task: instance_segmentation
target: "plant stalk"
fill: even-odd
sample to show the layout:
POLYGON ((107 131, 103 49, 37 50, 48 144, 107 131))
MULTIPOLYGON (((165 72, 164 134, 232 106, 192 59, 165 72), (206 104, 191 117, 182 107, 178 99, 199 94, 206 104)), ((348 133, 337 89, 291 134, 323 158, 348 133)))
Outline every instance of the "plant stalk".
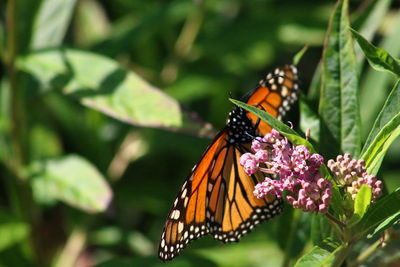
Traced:
POLYGON ((8 0, 6 8, 6 29, 7 37, 5 61, 10 93, 10 135, 12 151, 9 160, 7 164, 10 170, 8 177, 7 186, 10 202, 14 210, 14 214, 31 226, 30 244, 32 256, 40 263, 44 263, 40 246, 39 219, 39 215, 37 207, 34 202, 31 187, 27 180, 21 175, 23 167, 27 164, 27 155, 25 137, 25 120, 23 102, 24 104, 23 92, 19 82, 19 73, 15 65, 18 52, 17 31, 17 3, 20 3, 16 0, 8 0))

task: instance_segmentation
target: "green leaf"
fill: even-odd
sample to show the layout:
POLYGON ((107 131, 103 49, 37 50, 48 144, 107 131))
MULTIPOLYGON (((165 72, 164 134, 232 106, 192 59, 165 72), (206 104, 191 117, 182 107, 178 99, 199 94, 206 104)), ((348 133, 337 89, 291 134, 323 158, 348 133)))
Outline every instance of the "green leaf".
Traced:
POLYGON ((27 224, 23 222, 12 222, 4 223, 0 222, 0 234, 2 238, 0 240, 0 251, 4 250, 12 246, 17 243, 21 242, 27 238, 29 232, 29 228, 27 224))
POLYGON ((11 119, 10 110, 10 103, 11 105, 10 96, 10 90, 9 83, 4 79, 0 81, 0 159, 3 161, 8 161, 9 157, 12 153, 12 149, 11 145, 10 134, 12 125, 10 119, 11 119))
MULTIPOLYGON (((380 72, 370 67, 368 67, 366 72, 362 81, 361 86, 362 89, 360 93, 360 105, 362 125, 362 130, 364 141, 368 136, 368 134, 372 127, 377 116, 381 110, 390 89, 393 83, 393 76, 387 72, 380 72)), ((400 57, 400 36, 398 33, 400 29, 400 10, 395 15, 394 23, 390 25, 389 31, 379 44, 379 47, 388 51, 395 57, 400 57)))
POLYGON ((24 240, 28 237, 29 233, 29 227, 26 223, 14 218, 9 214, 4 211, 0 211, 0 252, 24 240))
POLYGON ((365 185, 362 185, 359 191, 356 196, 354 203, 354 213, 351 219, 350 220, 350 226, 354 225, 360 221, 368 209, 369 206, 371 202, 372 195, 372 191, 370 187, 364 184, 365 185))
POLYGON ((42 0, 37 14, 34 21, 31 42, 31 49, 39 49, 53 47, 58 46, 61 44, 70 23, 73 11, 75 6, 76 0, 42 0))
POLYGON ((382 159, 390 146, 400 133, 400 79, 394 87, 388 97, 371 130, 363 149, 363 153, 361 157, 365 160, 368 172, 372 174, 376 174, 382 161, 382 159))
POLYGON ((323 71, 319 111, 321 119, 321 127, 320 136, 321 148, 324 148, 327 156, 332 157, 343 152, 347 152, 356 157, 358 157, 361 147, 360 116, 358 98, 358 73, 353 43, 349 28, 348 7, 348 0, 339 1, 333 14, 331 20, 324 51, 323 64, 323 71))
POLYGON ((296 65, 298 65, 305 53, 308 49, 308 46, 307 45, 305 46, 297 53, 296 54, 293 59, 293 63, 291 64, 296 65))
POLYGON ((397 190, 390 194, 380 199, 370 207, 366 213, 363 217, 360 222, 359 222, 352 228, 356 233, 359 238, 361 238, 368 233, 373 231, 389 218, 400 212, 400 189, 397 190))
POLYGON ((311 229, 311 239, 313 244, 316 245, 320 244, 322 241, 332 236, 332 229, 327 219, 324 215, 320 214, 315 214, 317 215, 312 216, 311 229))
POLYGON ((41 83, 42 87, 49 89, 63 89, 64 93, 77 99, 83 104, 121 121, 135 125, 151 127, 165 128, 173 130, 178 129, 194 133, 201 131, 205 134, 209 133, 210 126, 190 117, 192 114, 183 113, 178 103, 158 89, 149 84, 133 72, 124 70, 115 61, 102 56, 82 51, 68 49, 62 50, 54 49, 30 54, 18 61, 20 68, 31 74, 41 83))
POLYGON ((39 161, 32 164, 28 170, 28 174, 33 184, 34 194, 38 194, 37 189, 43 190, 47 193, 47 197, 57 199, 65 202, 77 208, 90 212, 100 212, 105 210, 109 204, 112 198, 112 191, 102 175, 92 164, 80 156, 74 155, 70 155, 59 158, 43 161, 39 161))
POLYGON ((393 225, 394 224, 399 223, 400 217, 400 212, 397 212, 397 213, 389 217, 376 227, 373 232, 367 236, 367 238, 371 238, 375 236, 381 232, 387 229, 393 225))
POLYGON ((367 150, 376 137, 380 130, 396 116, 400 111, 400 78, 394 86, 392 90, 386 100, 380 112, 377 117, 365 143, 362 151, 363 155, 367 150))
MULTIPOLYGON (((354 27, 360 29, 359 31, 361 35, 363 35, 367 40, 371 40, 375 35, 376 32, 387 14, 387 12, 390 7, 392 0, 372 0, 369 4, 365 11, 364 9, 358 18, 358 22, 362 20, 362 25, 359 27, 354 27)), ((364 55, 361 50, 362 49, 358 46, 355 48, 357 57, 359 63, 364 60, 364 55)), ((364 64, 359 64, 360 69, 364 64)), ((355 21, 354 24, 358 24, 355 21)))
POLYGON ((279 218, 278 226, 277 231, 277 240, 280 247, 284 253, 286 259, 296 259, 301 254, 304 249, 304 246, 307 244, 309 235, 309 227, 302 227, 310 224, 311 219, 312 215, 308 213, 305 213, 298 209, 295 209, 286 205, 285 204, 284 211, 279 218))
MULTIPOLYGON (((332 246, 324 246, 324 248, 321 246, 314 246, 310 251, 305 254, 298 260, 294 266, 297 267, 322 266, 320 267, 330 266, 333 262, 335 254, 341 247, 337 247, 336 248, 337 244, 334 244, 336 246, 330 247, 332 246)), ((333 244, 331 241, 329 245, 333 244)))
POLYGON ((358 32, 353 29, 351 29, 354 37, 363 51, 370 65, 375 69, 379 71, 385 71, 393 74, 400 78, 400 63, 394 58, 386 51, 373 45, 369 42, 362 36, 358 32))
POLYGON ((316 113, 312 110, 311 105, 303 99, 300 99, 300 127, 304 133, 305 132, 310 129, 310 135, 313 140, 318 141, 319 139, 320 126, 320 122, 318 117, 316 113))
POLYGON ((315 70, 311 81, 310 86, 308 90, 307 99, 315 104, 315 106, 319 106, 318 105, 317 103, 320 96, 321 81, 322 67, 322 61, 320 61, 315 70))
POLYGON ((104 38, 110 33, 111 24, 106 13, 105 7, 100 2, 93 0, 87 0, 85 1, 79 1, 77 5, 74 21, 74 27, 73 32, 74 38, 77 44, 81 47, 87 47, 104 38))
POLYGON ((315 151, 310 143, 306 140, 300 137, 300 135, 295 131, 291 128, 279 120, 274 117, 270 114, 266 112, 261 110, 255 106, 249 105, 238 100, 233 99, 229 99, 232 103, 244 109, 253 113, 258 117, 269 124, 271 127, 283 134, 289 138, 290 136, 294 140, 290 139, 290 140, 297 144, 308 144, 310 149, 312 148, 314 152, 315 151), (300 143, 296 143, 296 141, 298 142, 300 143))

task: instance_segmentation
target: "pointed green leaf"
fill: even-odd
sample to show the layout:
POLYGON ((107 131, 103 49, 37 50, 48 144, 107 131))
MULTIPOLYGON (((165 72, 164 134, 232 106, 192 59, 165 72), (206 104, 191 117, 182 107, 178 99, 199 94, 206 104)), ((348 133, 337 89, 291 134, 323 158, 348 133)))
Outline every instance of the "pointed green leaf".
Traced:
POLYGON ((400 133, 400 79, 394 87, 388 97, 371 130, 363 149, 362 158, 365 160, 367 169, 371 174, 376 174, 382 160, 388 149, 392 143, 400 133))
POLYGON ((64 37, 69 26, 73 11, 75 6, 76 0, 42 0, 34 21, 31 42, 31 49, 39 49, 53 47, 58 46, 61 44, 64 37))
MULTIPOLYGON (((254 107, 256 106, 246 104, 238 100, 233 99, 229 99, 232 103, 253 113, 259 117, 261 119, 266 122, 273 128, 285 135, 294 136, 292 137, 297 137, 300 139, 296 139, 303 143, 309 142, 305 139, 301 140, 302 139, 298 133, 288 126, 268 113, 259 109, 260 108, 254 107)), ((310 145, 310 149, 312 147, 311 143, 310 145)))
POLYGON ((364 53, 370 65, 375 69, 379 71, 385 71, 393 74, 400 78, 400 62, 394 58, 386 51, 373 45, 369 42, 356 31, 353 29, 351 29, 354 37, 357 41, 364 53))
POLYGON ((371 188, 368 186, 364 184, 365 185, 362 185, 359 191, 356 196, 354 203, 354 213, 352 217, 349 222, 351 226, 355 224, 360 221, 366 212, 371 202, 372 194, 371 188))
POLYGON ((372 233, 367 236, 369 238, 371 238, 375 236, 381 232, 387 229, 392 226, 392 225, 397 224, 400 222, 400 212, 398 212, 393 215, 389 217, 377 226, 372 233))
POLYGON ((323 72, 319 111, 321 118, 321 148, 324 148, 328 156, 333 157, 342 152, 348 152, 356 158, 359 154, 361 147, 360 117, 358 99, 358 74, 353 43, 349 29, 348 6, 348 0, 339 1, 332 16, 325 46, 323 61, 323 72))
POLYGON ((307 45, 305 46, 297 53, 296 54, 293 59, 293 63, 291 64, 296 65, 298 65, 305 53, 308 49, 308 46, 307 45))
POLYGON ((327 239, 322 242, 320 246, 314 246, 310 251, 305 254, 298 260, 294 266, 297 267, 320 266, 323 267, 330 266, 333 262, 335 255, 342 247, 337 245, 338 244, 327 239))
MULTIPOLYGON (((109 204, 112 198, 112 193, 111 189, 102 175, 92 164, 80 156, 74 155, 70 155, 59 158, 36 162, 28 169, 28 174, 33 184, 34 190, 46 190, 47 197, 57 199, 65 202, 73 206, 89 212, 97 212, 104 211, 109 204)), ((38 193, 34 191, 34 194, 38 193)))
MULTIPOLYGON (((362 125, 362 131, 364 140, 367 138, 376 118, 380 111, 387 97, 389 88, 392 87, 393 77, 391 73, 377 71, 370 67, 367 70, 361 83, 360 101, 360 105, 362 125)), ((379 47, 388 51, 395 57, 400 57, 400 36, 398 33, 400 29, 400 10, 394 15, 395 19, 388 29, 388 32, 379 43, 379 47)), ((359 48, 359 45, 355 46, 359 48)))
POLYGON ((384 105, 381 110, 376 119, 363 148, 362 153, 365 153, 368 148, 376 137, 380 130, 391 120, 400 112, 400 78, 394 86, 392 90, 386 100, 384 105))
MULTIPOLYGON (((374 36, 382 22, 386 16, 392 0, 374 0, 369 3, 367 8, 362 12, 357 20, 361 22, 357 24, 363 23, 360 26, 355 28, 359 29, 360 34, 364 36, 367 40, 371 40, 374 36)), ((364 56, 359 46, 355 47, 357 58, 359 63, 363 62, 364 56)), ((360 69, 364 64, 359 64, 360 69)), ((358 22, 353 22, 356 24, 358 22)))
POLYGON ((18 61, 20 68, 34 76, 45 89, 62 89, 64 93, 79 100, 82 104, 104 113, 121 121, 135 125, 151 127, 155 127, 186 131, 205 135, 210 132, 210 126, 201 122, 197 119, 193 119, 193 115, 182 112, 180 106, 175 100, 145 81, 133 72, 122 69, 116 61, 102 56, 87 52, 68 49, 62 50, 54 49, 30 54, 18 61))
POLYGON ((365 235, 373 231, 389 218, 400 212, 400 189, 397 190, 390 194, 380 199, 370 207, 366 213, 361 220, 361 221, 356 224, 353 228, 359 238, 361 238, 365 235))

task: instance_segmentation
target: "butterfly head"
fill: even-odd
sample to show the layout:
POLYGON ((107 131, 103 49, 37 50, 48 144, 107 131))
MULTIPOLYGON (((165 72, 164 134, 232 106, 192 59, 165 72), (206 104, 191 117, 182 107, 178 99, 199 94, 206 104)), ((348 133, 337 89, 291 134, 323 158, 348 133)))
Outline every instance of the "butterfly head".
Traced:
POLYGON ((229 114, 227 121, 227 127, 229 131, 229 143, 233 144, 234 143, 244 143, 251 142, 255 135, 255 129, 252 123, 247 116, 245 110, 237 106, 236 105, 229 114))

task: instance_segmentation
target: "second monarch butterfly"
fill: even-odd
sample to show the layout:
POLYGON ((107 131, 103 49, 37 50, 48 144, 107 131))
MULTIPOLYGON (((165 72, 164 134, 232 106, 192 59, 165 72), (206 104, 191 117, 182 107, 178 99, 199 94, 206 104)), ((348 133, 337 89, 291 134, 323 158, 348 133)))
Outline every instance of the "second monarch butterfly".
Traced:
MULTIPOLYGON (((209 233, 216 239, 225 242, 234 242, 239 240, 241 236, 249 232, 259 223, 270 219, 282 211, 282 201, 274 196, 269 196, 263 199, 257 199, 253 194, 254 186, 264 178, 258 175, 248 176, 239 164, 240 155, 249 151, 251 142, 254 136, 263 136, 271 130, 270 126, 255 115, 235 106, 229 114, 226 126, 220 131, 206 150, 200 160, 193 168, 178 194, 168 215, 162 235, 159 247, 159 258, 164 261, 173 259, 189 242, 209 233)), ((282 68, 278 68, 261 80, 257 86, 247 99, 246 103, 264 110, 280 120, 289 109, 291 105, 298 97, 297 68, 292 65, 287 65, 282 68)))

